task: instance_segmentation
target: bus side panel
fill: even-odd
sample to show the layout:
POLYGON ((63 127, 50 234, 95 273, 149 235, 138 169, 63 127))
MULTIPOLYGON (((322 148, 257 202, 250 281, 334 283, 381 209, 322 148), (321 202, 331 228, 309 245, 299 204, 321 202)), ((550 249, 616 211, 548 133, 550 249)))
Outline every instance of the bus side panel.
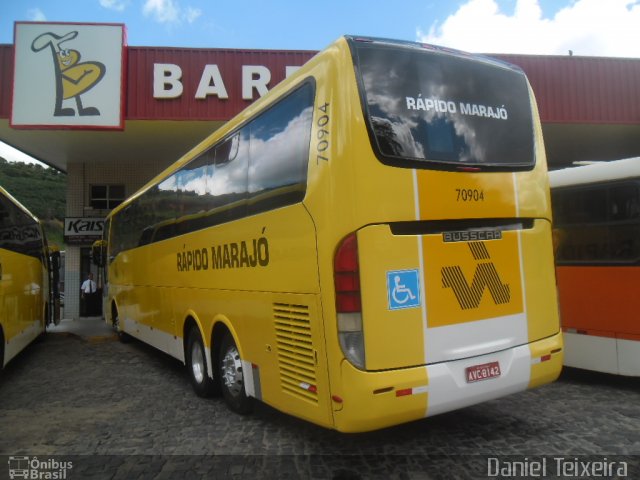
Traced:
POLYGON ((421 306, 427 302, 420 297, 424 293, 419 291, 397 293, 395 302, 392 293, 396 277, 401 280, 407 272, 418 272, 420 268, 418 237, 413 235, 393 236, 388 225, 372 225, 358 231, 358 242, 364 330, 367 370, 376 370, 421 365, 425 363, 424 326, 421 306))
POLYGON ((158 243, 151 247, 153 254, 148 260, 152 281, 165 286, 187 288, 209 288, 231 290, 256 291, 318 292, 315 228, 305 208, 300 203, 236 221, 231 226, 223 225, 205 229, 158 243))
POLYGON ((267 293, 255 293, 237 303, 246 309, 237 320, 236 326, 246 361, 252 365, 252 395, 282 411, 324 426, 332 426, 331 397, 328 378, 323 324, 320 307, 320 301, 317 295, 267 293))
POLYGON ((190 315, 202 326, 205 343, 209 348, 215 321, 222 321, 234 332, 242 360, 251 371, 247 379, 249 393, 277 408, 322 425, 332 425, 323 322, 320 305, 315 227, 304 205, 295 204, 236 221, 231 228, 225 224, 120 253, 111 265, 113 274, 110 290, 116 297, 127 332, 178 358, 183 357, 179 348, 184 342, 184 323, 190 315), (130 268, 131 263, 137 265, 137 269, 130 268))
POLYGON ((564 365, 571 367, 584 369, 613 374, 620 374, 619 368, 618 349, 617 340, 613 337, 564 332, 565 353, 564 360, 564 365))
POLYGON ((553 248, 551 238, 551 224, 546 220, 536 220, 532 229, 523 231, 521 237, 522 253, 522 269, 526 295, 525 303, 529 319, 528 326, 529 343, 557 334, 560 330, 560 322, 558 314, 558 305, 555 274, 553 262, 553 248))
POLYGON ((43 283, 43 266, 40 260, 1 248, 0 253, 1 274, 0 281, 0 318, 5 338, 5 362, 14 356, 25 347, 44 330, 43 314, 43 302, 45 298, 46 290, 43 283))
POLYGON ((618 356, 619 372, 621 375, 636 376, 640 376, 640 335, 635 335, 628 338, 621 338, 617 339, 618 347, 618 356))
MULTIPOLYGON (((158 291, 148 292, 147 287, 160 287, 186 289, 184 294, 187 298, 191 289, 217 289, 247 291, 271 291, 317 293, 319 288, 316 255, 316 242, 314 225, 304 207, 298 204, 234 222, 233 229, 224 224, 119 253, 110 266, 111 286, 133 286, 143 288, 146 292, 132 296, 128 294, 122 305, 145 305, 140 312, 133 314, 140 320, 154 313, 159 307, 157 300, 158 291)), ((159 316, 160 327, 173 334, 174 328, 164 314, 159 316)), ((176 323, 177 333, 182 336, 181 326, 176 323)))
POLYGON ((640 297, 633 292, 634 286, 640 285, 640 267, 600 266, 558 266, 557 271, 562 323, 563 328, 569 328, 584 331, 588 334, 611 337, 615 337, 617 332, 623 335, 640 335, 640 323, 637 318, 640 307, 640 297))
POLYGON ((148 343, 155 344, 147 339, 147 333, 149 333, 152 325, 150 324, 148 313, 141 308, 141 299, 143 295, 140 288, 134 288, 131 284, 121 285, 113 284, 110 293, 115 297, 118 310, 120 328, 127 333, 148 343))
POLYGON ((565 365, 574 367, 615 374, 640 376, 640 324, 636 321, 637 313, 640 308, 640 299, 630 291, 640 282, 640 268, 633 266, 559 266, 556 268, 560 301, 562 326, 564 331, 566 346, 565 365))
MULTIPOLYGON (((317 294, 292 294, 262 291, 245 291, 214 289, 174 289, 171 294, 175 319, 184 318, 191 311, 202 326, 207 346, 211 348, 211 336, 216 323, 222 321, 231 331, 245 366, 247 389, 248 394, 284 412, 327 426, 332 426, 329 388, 320 301, 317 294)), ((182 343, 182 326, 177 326, 176 337, 182 343)), ((218 343, 221 338, 213 338, 218 343)), ((212 358, 213 366, 217 359, 212 358)))

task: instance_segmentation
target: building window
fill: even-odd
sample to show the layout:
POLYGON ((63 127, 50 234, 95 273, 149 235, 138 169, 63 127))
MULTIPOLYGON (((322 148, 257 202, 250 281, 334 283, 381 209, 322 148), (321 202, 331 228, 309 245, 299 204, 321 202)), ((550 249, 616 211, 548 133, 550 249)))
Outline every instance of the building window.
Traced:
POLYGON ((92 185, 90 191, 90 204, 93 209, 102 210, 110 210, 122 203, 125 198, 125 190, 124 185, 92 185))

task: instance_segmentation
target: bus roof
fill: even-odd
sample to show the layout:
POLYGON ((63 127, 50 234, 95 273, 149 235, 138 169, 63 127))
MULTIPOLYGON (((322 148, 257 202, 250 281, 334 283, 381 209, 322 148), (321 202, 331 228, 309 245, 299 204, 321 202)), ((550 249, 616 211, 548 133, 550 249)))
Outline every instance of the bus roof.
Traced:
POLYGON ((611 180, 619 180, 636 177, 640 177, 640 157, 634 157, 634 158, 596 163, 552 171, 549 172, 549 177, 551 188, 598 183, 611 180))
POLYGON ((40 223, 39 219, 32 213, 23 205, 8 192, 0 185, 0 194, 4 196, 9 199, 12 203, 27 215, 32 218, 35 222, 40 223))
POLYGON ((370 43, 423 50, 431 51, 431 52, 473 59, 473 60, 491 64, 497 67, 506 68, 525 74, 521 67, 505 60, 489 56, 485 54, 468 52, 440 45, 418 42, 375 37, 358 36, 350 35, 346 35, 343 37, 349 41, 370 43))

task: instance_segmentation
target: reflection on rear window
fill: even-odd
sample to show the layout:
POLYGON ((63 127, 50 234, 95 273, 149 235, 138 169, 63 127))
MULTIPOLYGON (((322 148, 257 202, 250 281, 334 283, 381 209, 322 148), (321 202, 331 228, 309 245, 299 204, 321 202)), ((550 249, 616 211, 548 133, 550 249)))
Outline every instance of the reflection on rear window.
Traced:
POLYGON ((374 146, 385 163, 400 164, 407 160, 438 163, 441 167, 466 165, 508 168, 513 167, 531 167, 534 163, 532 114, 526 78, 520 70, 496 63, 421 49, 354 42, 355 54, 369 126, 374 138, 374 146))

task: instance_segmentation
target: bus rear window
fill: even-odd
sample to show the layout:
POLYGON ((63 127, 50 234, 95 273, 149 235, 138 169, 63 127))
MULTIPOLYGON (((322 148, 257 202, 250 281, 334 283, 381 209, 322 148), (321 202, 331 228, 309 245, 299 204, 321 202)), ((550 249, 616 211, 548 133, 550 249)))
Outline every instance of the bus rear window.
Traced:
POLYGON ((395 47, 373 43, 353 42, 354 51, 362 98, 374 149, 383 163, 412 167, 455 169, 462 166, 505 169, 524 169, 534 166, 533 124, 529 92, 525 76, 520 70, 486 59, 479 59, 412 47, 395 47))

